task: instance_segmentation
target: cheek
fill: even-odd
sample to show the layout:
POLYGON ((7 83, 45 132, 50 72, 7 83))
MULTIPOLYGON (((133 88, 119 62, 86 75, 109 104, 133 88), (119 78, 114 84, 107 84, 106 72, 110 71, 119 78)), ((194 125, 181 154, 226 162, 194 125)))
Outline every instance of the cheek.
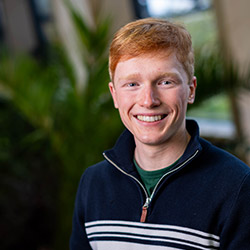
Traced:
POLYGON ((115 103, 115 108, 119 109, 121 112, 124 108, 125 110, 127 105, 128 107, 128 103, 129 97, 128 99, 127 95, 122 92, 118 91, 116 91, 113 95, 114 105, 115 103))
POLYGON ((167 103, 168 103, 179 113, 185 113, 187 108, 188 100, 188 95, 186 91, 182 89, 183 90, 178 90, 168 96, 169 98, 168 97, 167 103))
POLYGON ((182 103, 187 105, 189 96, 189 89, 187 88, 182 88, 179 93, 180 101, 181 99, 182 103))
POLYGON ((188 102, 188 91, 186 89, 182 88, 180 89, 176 89, 174 92, 170 93, 169 92, 168 99, 173 103, 180 104, 184 104, 188 102))
POLYGON ((116 108, 118 108, 120 112, 124 112, 125 110, 129 109, 129 107, 131 104, 131 98, 128 98, 126 94, 120 93, 116 95, 116 102, 118 107, 116 108))

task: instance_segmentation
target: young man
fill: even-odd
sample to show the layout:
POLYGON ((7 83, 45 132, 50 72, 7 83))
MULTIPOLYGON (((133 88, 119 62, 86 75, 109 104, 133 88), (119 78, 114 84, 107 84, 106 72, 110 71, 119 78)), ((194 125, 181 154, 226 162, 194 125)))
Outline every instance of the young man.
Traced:
POLYGON ((111 82, 109 86, 115 106, 119 111, 121 119, 127 129, 120 137, 113 149, 104 152, 105 160, 87 169, 82 177, 77 194, 74 214, 72 234, 70 244, 72 250, 120 250, 183 249, 202 250, 206 249, 245 250, 250 248, 250 168, 233 156, 217 148, 199 137, 199 129, 195 121, 186 120, 186 106, 194 102, 196 86, 196 79, 194 75, 194 58, 190 35, 182 26, 163 20, 149 18, 136 21, 128 24, 119 30, 112 41, 110 49, 110 69, 111 82))

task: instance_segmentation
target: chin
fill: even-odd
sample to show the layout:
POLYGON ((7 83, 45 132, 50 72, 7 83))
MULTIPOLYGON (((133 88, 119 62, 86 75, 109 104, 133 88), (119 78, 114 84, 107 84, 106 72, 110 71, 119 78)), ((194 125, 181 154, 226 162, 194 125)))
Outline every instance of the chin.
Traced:
POLYGON ((165 140, 163 138, 158 138, 154 136, 155 137, 149 136, 138 136, 140 137, 136 137, 138 142, 142 143, 142 144, 154 146, 159 145, 164 143, 164 141, 166 141, 166 137, 165 140))

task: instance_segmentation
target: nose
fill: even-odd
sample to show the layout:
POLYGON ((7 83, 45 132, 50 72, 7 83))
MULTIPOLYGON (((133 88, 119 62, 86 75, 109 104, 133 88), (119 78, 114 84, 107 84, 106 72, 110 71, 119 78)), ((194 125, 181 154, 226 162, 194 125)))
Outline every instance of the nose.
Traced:
POLYGON ((146 108, 152 108, 160 105, 160 100, 156 89, 155 86, 145 84, 141 90, 139 94, 139 105, 146 108))

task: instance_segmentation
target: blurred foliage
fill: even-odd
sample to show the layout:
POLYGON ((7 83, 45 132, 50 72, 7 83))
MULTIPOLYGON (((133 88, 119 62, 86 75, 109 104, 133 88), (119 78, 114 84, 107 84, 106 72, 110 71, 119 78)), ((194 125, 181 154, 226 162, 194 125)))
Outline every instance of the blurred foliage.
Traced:
POLYGON ((204 46, 204 44, 208 45, 209 44, 213 44, 217 43, 218 45, 216 20, 213 9, 209 9, 209 10, 192 13, 187 15, 181 16, 174 18, 174 20, 183 24, 187 29, 190 33, 192 37, 193 47, 198 48, 204 46))
POLYGON ((54 218, 56 214, 55 203, 58 186, 59 171, 60 162, 54 153, 47 138, 38 138, 32 135, 36 130, 22 114, 16 108, 10 101, 0 98, 0 200, 0 212, 1 216, 0 225, 0 232, 1 236, 0 249, 6 250, 9 249, 37 249, 42 246, 46 247, 52 244, 52 240, 55 235, 55 220, 54 218))
POLYGON ((195 107, 199 105, 204 101, 216 95, 223 93, 227 94, 231 98, 236 95, 238 88, 242 88, 249 89, 249 83, 250 69, 246 67, 246 71, 242 74, 236 63, 229 60, 226 60, 219 45, 215 43, 211 43, 195 48, 195 76, 197 77, 197 81, 196 100, 193 106, 195 107))
MULTIPOLYGON (((85 83, 78 84, 74 70, 64 50, 60 44, 54 45, 47 49, 45 60, 38 60, 26 55, 12 57, 9 53, 1 54, 0 80, 1 110, 0 137, 1 187, 0 198, 3 205, 1 209, 5 219, 1 221, 1 234, 7 238, 9 234, 13 236, 1 249, 14 249, 23 246, 27 249, 45 248, 52 245, 52 238, 55 238, 54 249, 68 249, 68 243, 71 230, 71 222, 76 189, 81 175, 86 167, 103 159, 102 154, 103 150, 112 146, 123 128, 118 113, 114 108, 108 89, 108 59, 107 52, 109 37, 110 20, 97 20, 96 27, 87 27, 80 15, 68 4, 69 10, 77 32, 81 47, 79 51, 87 74, 85 83)), ((229 75, 225 72, 222 58, 218 50, 211 47, 207 48, 203 46, 196 50, 196 73, 198 81, 196 104, 200 104, 203 100, 226 90, 231 91, 235 85, 234 79, 235 74, 233 69, 229 75), (231 76, 230 81, 226 80, 231 76)))
POLYGON ((228 96, 225 92, 222 92, 221 94, 215 95, 210 98, 206 99, 199 105, 189 109, 187 115, 190 117, 206 118, 207 119, 226 120, 231 121, 232 119, 232 113, 227 111, 230 111, 230 102, 228 96))
MULTIPOLYGON (((39 148, 37 159, 43 172, 39 183, 35 183, 35 176, 31 176, 30 182, 36 187, 43 183, 42 176, 47 174, 51 165, 43 164, 43 159, 50 150, 57 156, 61 165, 56 167, 57 175, 53 177, 57 180, 50 179, 48 185, 53 193, 57 190, 53 190, 53 183, 58 184, 57 198, 51 202, 56 213, 56 232, 55 249, 68 249, 68 244, 71 227, 73 208, 76 190, 80 177, 86 167, 103 159, 102 154, 103 150, 112 146, 122 128, 118 115, 113 105, 108 88, 108 62, 107 51, 109 39, 108 34, 110 23, 109 19, 100 21, 95 27, 88 27, 75 10, 71 8, 71 13, 82 47, 78 53, 82 53, 82 59, 85 66, 87 75, 86 80, 83 84, 84 88, 80 88, 75 77, 75 73, 65 52, 59 44, 47 49, 46 61, 40 61, 25 55, 12 57, 9 53, 1 55, 0 80, 0 88, 2 97, 6 103, 10 103, 33 129, 27 132, 21 129, 15 131, 26 141, 46 141, 49 147, 39 148)), ((18 159, 13 152, 9 151, 10 157, 6 160, 5 164, 15 171, 19 171, 14 161, 18 159)), ((23 165, 19 166, 20 173, 26 178, 26 168, 33 168, 34 174, 39 174, 32 162, 26 164, 22 161, 23 165)), ((29 151, 33 150, 33 144, 27 144, 31 146, 23 149, 23 153, 29 156, 29 151)), ((13 141, 7 141, 12 145, 16 143, 13 141)), ((15 183, 15 177, 10 183, 15 183)), ((18 216, 13 211, 13 217, 18 216)), ((13 130, 18 124, 13 125, 13 130)), ((51 192, 45 188, 44 191, 51 192)))
POLYGON ((224 88, 230 88, 225 81, 226 74, 224 66, 223 58, 217 46, 209 46, 205 45, 195 49, 195 75, 197 78, 197 84, 196 97, 197 97, 193 106, 199 106, 202 101, 220 93, 226 90, 224 88))
POLYGON ((215 14, 213 8, 208 10, 174 18, 174 20, 183 24, 191 34, 193 44, 195 51, 195 56, 196 60, 195 65, 195 74, 197 78, 198 85, 196 93, 196 100, 194 104, 188 107, 190 108, 194 114, 193 109, 203 116, 212 118, 218 116, 227 118, 237 116, 236 111, 236 107, 231 107, 236 105, 234 99, 237 93, 236 88, 240 87, 249 88, 250 85, 248 81, 250 74, 249 65, 246 65, 246 73, 244 77, 240 76, 239 72, 243 72, 242 68, 239 70, 236 63, 229 60, 230 59, 225 60, 225 56, 218 37, 217 27, 215 14))

